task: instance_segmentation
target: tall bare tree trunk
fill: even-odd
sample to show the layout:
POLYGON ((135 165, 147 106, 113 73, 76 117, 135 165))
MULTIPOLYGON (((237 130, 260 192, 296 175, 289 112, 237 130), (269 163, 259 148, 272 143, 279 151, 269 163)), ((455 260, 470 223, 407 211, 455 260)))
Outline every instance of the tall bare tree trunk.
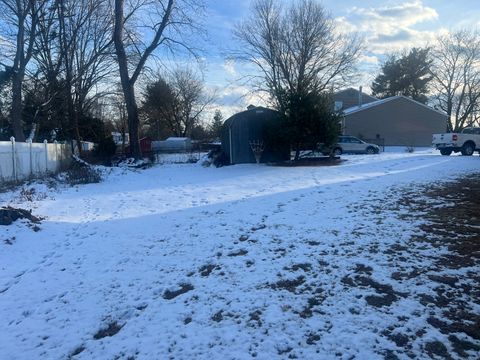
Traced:
POLYGON ((128 71, 128 63, 123 40, 124 22, 124 0, 115 0, 115 21, 114 34, 113 34, 121 82, 127 113, 129 129, 131 155, 136 159, 140 159, 142 155, 140 146, 138 130, 139 126, 139 122, 138 107, 135 100, 134 82, 130 79, 128 71))
POLYGON ((4 12, 3 16, 10 16, 14 21, 12 30, 7 25, 8 32, 16 32, 15 38, 12 41, 16 47, 15 55, 12 68, 13 73, 12 80, 12 97, 11 116, 13 133, 17 141, 24 142, 25 138, 22 125, 23 100, 22 97, 22 86, 25 76, 26 67, 32 55, 38 22, 38 12, 44 5, 44 1, 34 0, 0 0, 0 11, 4 12))
MULTIPOLYGON (((166 42, 174 41, 165 37, 164 31, 166 27, 172 24, 171 18, 173 9, 178 0, 167 0, 165 4, 163 1, 155 2, 145 2, 144 5, 152 6, 150 9, 158 13, 163 13, 158 20, 155 20, 152 27, 153 33, 153 37, 151 41, 139 54, 138 60, 131 75, 129 75, 128 62, 123 35, 125 25, 124 4, 124 0, 115 0, 115 23, 113 37, 119 69, 120 79, 127 111, 130 139, 130 146, 132 155, 136 160, 142 157, 139 139, 139 117, 138 108, 135 98, 135 90, 134 88, 136 81, 142 72, 148 59, 158 47, 166 42)), ((188 26, 191 21, 187 16, 182 21, 183 26, 188 26)), ((131 12, 128 17, 132 16, 131 12)))
POLYGON ((75 140, 77 144, 78 152, 79 157, 82 158, 83 154, 83 151, 81 142, 81 138, 79 129, 78 112, 75 107, 72 97, 71 92, 71 85, 67 80, 67 85, 68 97, 67 101, 68 121, 69 125, 72 130, 72 136, 75 140))
POLYGON ((23 105, 22 102, 22 85, 24 77, 24 73, 25 69, 17 68, 12 78, 12 93, 11 116, 12 124, 14 136, 17 142, 25 142, 25 136, 23 131, 22 122, 23 105))
POLYGON ((127 112, 128 126, 129 130, 130 142, 131 155, 136 159, 140 159, 142 156, 139 139, 139 118, 138 107, 136 103, 135 96, 134 86, 131 82, 128 77, 128 71, 125 57, 125 66, 123 71, 122 68, 120 59, 119 64, 122 89, 123 89, 125 101, 127 112), (122 76, 122 73, 126 73, 126 75, 122 76))
POLYGON ((69 44, 74 39, 68 39, 67 36, 75 36, 67 32, 67 27, 65 22, 66 18, 65 13, 65 0, 60 0, 58 3, 60 34, 61 55, 64 60, 65 68, 65 84, 66 88, 65 91, 67 98, 67 114, 70 131, 69 132, 72 137, 76 141, 79 157, 82 158, 82 149, 81 140, 78 123, 78 115, 73 96, 73 73, 72 64, 73 58, 70 54, 74 51, 69 44))
POLYGON ((25 74, 25 56, 24 52, 25 34, 25 19, 26 13, 21 3, 17 3, 18 19, 18 30, 16 38, 16 52, 13 65, 12 92, 11 116, 13 132, 16 141, 21 142, 25 142, 25 136, 23 131, 22 122, 23 103, 22 102, 22 86, 25 74))

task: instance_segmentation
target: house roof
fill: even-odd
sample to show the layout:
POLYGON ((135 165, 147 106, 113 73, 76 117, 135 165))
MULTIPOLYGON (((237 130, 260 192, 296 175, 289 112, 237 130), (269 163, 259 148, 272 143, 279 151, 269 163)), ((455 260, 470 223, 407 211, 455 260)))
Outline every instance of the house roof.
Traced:
MULTIPOLYGON (((354 87, 350 87, 345 89, 337 91, 334 93, 334 97, 341 94, 346 92, 349 93, 355 93, 355 97, 356 95, 357 97, 360 92, 359 89, 353 88, 354 87)), ((375 96, 368 94, 363 91, 362 92, 362 96, 373 100, 379 100, 375 96)))
POLYGON ((343 115, 349 115, 358 112, 373 108, 378 106, 395 100, 402 99, 402 98, 414 103, 417 105, 424 107, 430 110, 438 113, 446 117, 448 115, 427 105, 421 103, 408 97, 401 95, 398 96, 394 96, 387 98, 364 104, 360 106, 356 106, 348 108, 343 110, 343 115))
POLYGON ((185 141, 190 139, 187 137, 170 137, 165 140, 167 141, 185 141))

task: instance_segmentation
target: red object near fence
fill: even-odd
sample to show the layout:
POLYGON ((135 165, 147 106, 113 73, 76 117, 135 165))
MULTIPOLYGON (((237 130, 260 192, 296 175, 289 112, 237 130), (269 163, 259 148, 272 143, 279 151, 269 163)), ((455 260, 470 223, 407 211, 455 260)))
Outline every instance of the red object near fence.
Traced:
MULTIPOLYGON (((143 156, 147 156, 151 154, 152 152, 152 139, 149 137, 144 137, 139 140, 140 144, 140 148, 143 156)), ((126 147, 125 150, 126 155, 131 155, 131 150, 130 145, 126 147)))

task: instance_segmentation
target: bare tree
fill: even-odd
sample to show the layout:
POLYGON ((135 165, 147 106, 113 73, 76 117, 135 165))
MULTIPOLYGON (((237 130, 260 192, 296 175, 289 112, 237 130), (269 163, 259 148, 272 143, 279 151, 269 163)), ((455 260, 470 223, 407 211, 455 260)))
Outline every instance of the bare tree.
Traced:
POLYGON ((106 81, 112 72, 113 60, 113 42, 111 35, 113 20, 110 0, 45 0, 43 8, 39 11, 37 29, 35 38, 33 56, 36 67, 31 67, 32 72, 30 82, 35 83, 31 88, 38 92, 32 96, 38 99, 38 108, 36 113, 44 112, 43 125, 40 118, 33 117, 32 129, 37 129, 57 123, 64 137, 68 139, 74 138, 79 142, 81 138, 80 132, 82 121, 100 96, 104 95, 106 81))
POLYGON ((460 131, 467 126, 475 124, 480 116, 480 35, 479 31, 461 30, 447 35, 439 36, 436 45, 432 50, 433 61, 432 72, 433 77, 432 86, 437 108, 446 112, 449 117, 447 131, 460 131))
POLYGON ((361 53, 362 47, 362 40, 355 35, 343 35, 337 32, 334 21, 316 0, 301 0, 291 3, 290 7, 284 8, 276 0, 254 0, 250 16, 236 27, 234 34, 242 47, 233 57, 254 64, 260 73, 254 84, 258 90, 267 92, 277 108, 285 117, 284 128, 288 129, 289 137, 285 141, 296 149, 295 160, 299 159, 300 151, 305 144, 323 142, 327 144, 334 142, 339 133, 336 124, 337 119, 328 103, 328 97, 323 93, 352 81, 356 62, 361 53))
POLYGON ((320 4, 313 0, 301 0, 292 4, 288 9, 283 8, 279 3, 273 0, 256 0, 253 4, 251 13, 247 19, 237 25, 234 31, 234 35, 241 45, 241 49, 233 55, 235 59, 252 63, 260 70, 260 80, 255 83, 257 89, 268 93, 279 109, 284 110, 286 106, 286 94, 307 94, 311 92, 320 92, 329 89, 333 86, 338 87, 352 80, 351 77, 354 72, 354 66, 360 54, 362 47, 362 42, 356 35, 348 36, 337 33, 334 21, 320 4))
POLYGON ((216 94, 208 94, 206 90, 202 79, 190 69, 186 68, 178 68, 165 80, 160 76, 158 80, 150 84, 147 88, 143 105, 143 109, 147 116, 147 121, 151 127, 155 128, 155 132, 158 136, 166 131, 175 136, 184 137, 192 137, 192 131, 199 124, 201 116, 205 110, 214 100, 216 94))
POLYGON ((202 80, 189 69, 178 69, 172 74, 171 82, 174 94, 174 109, 173 114, 177 127, 182 130, 177 136, 190 137, 194 128, 199 122, 200 116, 213 101, 216 95, 212 94, 207 94, 202 80))
POLYGON ((114 20, 110 17, 111 9, 107 0, 60 0, 56 2, 59 22, 59 29, 60 55, 63 65, 67 99, 67 105, 69 121, 75 138, 76 138, 79 151, 81 152, 80 117, 97 99, 99 93, 87 98, 91 90, 109 75, 111 68, 111 59, 113 42, 110 34, 114 20))
POLYGON ((130 0, 115 0, 115 25, 113 35, 122 88, 124 95, 128 118, 132 156, 138 160, 141 156, 141 151, 139 141, 139 115, 135 92, 135 85, 139 77, 144 70, 148 60, 152 57, 157 49, 162 46, 172 51, 179 47, 193 52, 192 48, 188 46, 182 35, 197 28, 195 18, 201 15, 202 6, 201 1, 189 0, 130 0), (136 16, 143 16, 141 28, 144 36, 136 36, 135 29, 139 29, 140 25, 135 22, 136 16), (146 43, 141 39, 151 39, 146 43), (149 32, 149 36, 145 36, 145 32, 149 32))
POLYGON ((39 13, 43 7, 45 1, 39 0, 0 0, 0 12, 4 20, 3 39, 7 39, 14 52, 12 64, 4 66, 12 70, 12 92, 11 117, 13 133, 17 141, 24 142, 25 138, 22 125, 22 114, 23 110, 22 95, 22 86, 25 76, 27 66, 32 56, 33 52, 39 17, 39 13))

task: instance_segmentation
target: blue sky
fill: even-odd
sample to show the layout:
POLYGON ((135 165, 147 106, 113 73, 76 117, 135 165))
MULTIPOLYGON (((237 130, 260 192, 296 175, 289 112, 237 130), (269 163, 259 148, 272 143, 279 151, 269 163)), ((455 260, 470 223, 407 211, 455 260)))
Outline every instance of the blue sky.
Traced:
MULTIPOLYGON (((369 0, 365 1, 341 0, 318 1, 331 13, 341 31, 348 32, 358 32, 366 38, 366 51, 362 57, 360 65, 363 73, 360 85, 367 89, 378 71, 384 55, 393 51, 399 51, 415 46, 420 46, 434 42, 436 35, 460 28, 480 28, 480 0, 419 0, 393 1, 369 0)), ((239 80, 244 73, 249 71, 244 65, 225 61, 223 54, 225 50, 232 45, 232 29, 237 22, 249 15, 250 0, 206 0, 208 14, 206 23, 211 41, 207 46, 205 53, 206 72, 205 77, 208 88, 217 90, 218 100, 214 107, 221 109, 226 117, 243 108, 250 103, 262 103, 254 94, 247 95, 250 89, 239 80)), ((290 0, 277 0, 285 3, 290 0)))

